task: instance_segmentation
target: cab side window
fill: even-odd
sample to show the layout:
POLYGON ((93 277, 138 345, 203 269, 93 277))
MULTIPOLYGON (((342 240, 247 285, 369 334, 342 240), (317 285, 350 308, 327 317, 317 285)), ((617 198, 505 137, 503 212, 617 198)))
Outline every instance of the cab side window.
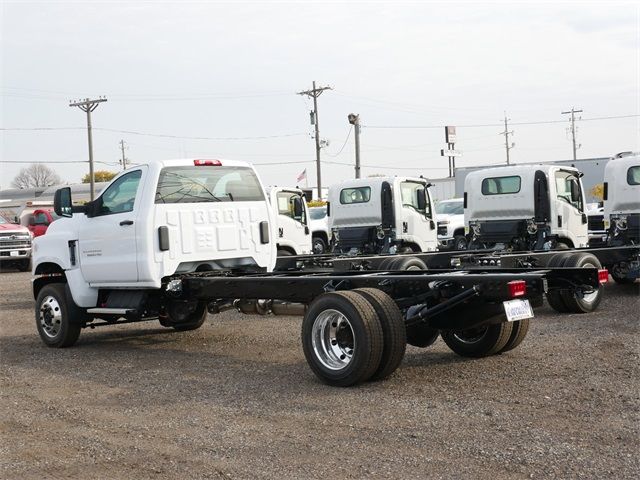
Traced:
POLYGON ((48 225, 48 221, 47 216, 43 213, 39 213, 34 216, 34 224, 37 225, 48 225))
POLYGON ((98 215, 105 215, 129 212, 133 210, 136 196, 141 177, 141 170, 137 170, 124 175, 107 188, 101 196, 99 201, 101 202, 98 215))
POLYGON ((580 181, 576 176, 568 172, 558 171, 555 175, 556 188, 557 192, 556 194, 558 199, 570 204, 581 212, 584 211, 584 207, 582 199, 582 193, 580 181))

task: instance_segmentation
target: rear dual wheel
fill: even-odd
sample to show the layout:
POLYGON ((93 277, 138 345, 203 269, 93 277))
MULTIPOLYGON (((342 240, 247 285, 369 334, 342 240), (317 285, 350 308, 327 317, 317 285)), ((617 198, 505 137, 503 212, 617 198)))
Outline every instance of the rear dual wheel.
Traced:
POLYGON ((358 289, 351 291, 335 292, 323 294, 311 303, 302 323, 302 343, 305 356, 310 367, 319 379, 330 385, 344 387, 355 385, 368 380, 378 380, 386 377, 395 371, 401 362, 406 348, 406 335, 403 317, 394 301, 382 291, 375 289, 358 289))
MULTIPOLYGON (((587 313, 596 310, 602 299, 602 290, 599 286, 591 292, 585 292, 580 289, 574 288, 570 290, 556 291, 547 292, 547 299, 550 306, 555 310, 561 313, 587 313)), ((600 261, 594 255, 587 253, 569 253, 559 254, 549 262, 549 267, 582 268, 589 268, 602 269, 600 261)))

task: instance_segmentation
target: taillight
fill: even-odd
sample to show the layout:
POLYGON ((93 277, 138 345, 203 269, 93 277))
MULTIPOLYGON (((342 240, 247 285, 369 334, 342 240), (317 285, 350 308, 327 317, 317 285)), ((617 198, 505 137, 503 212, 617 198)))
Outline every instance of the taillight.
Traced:
POLYGON ((607 269, 606 268, 604 269, 599 269, 598 272, 598 279, 600 284, 603 284, 608 282, 608 278, 609 274, 607 269))
POLYGON ((196 159, 198 160, 194 160, 194 165, 197 166, 220 166, 223 164, 218 160, 206 160, 196 159))
POLYGON ((522 280, 514 280, 507 283, 509 295, 513 298, 523 296, 526 294, 526 281, 522 280))

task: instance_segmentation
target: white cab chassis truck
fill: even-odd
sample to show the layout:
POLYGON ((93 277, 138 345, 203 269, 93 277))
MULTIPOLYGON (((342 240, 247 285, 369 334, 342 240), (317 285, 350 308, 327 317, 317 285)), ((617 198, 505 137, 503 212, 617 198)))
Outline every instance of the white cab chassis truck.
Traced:
POLYGON ((269 191, 269 198, 274 216, 277 220, 277 246, 278 256, 299 255, 306 255, 312 253, 312 238, 309 226, 309 214, 304 195, 302 190, 296 188, 280 187, 272 187, 269 191))
POLYGON ((422 178, 392 177, 373 177, 361 179, 349 180, 330 187, 329 196, 328 214, 334 252, 381 253, 399 253, 436 251, 438 244, 435 211, 427 180, 422 178))
MULTIPOLYGON (((604 219, 604 226, 607 231, 607 244, 611 246, 632 245, 640 245, 640 155, 636 154, 613 157, 605 166, 604 181, 604 207, 603 211, 604 219)), ((613 279, 619 283, 633 283, 635 279, 640 278, 640 264, 636 261, 625 261, 614 265, 610 269, 613 279)))
POLYGON ((277 258, 277 220, 255 170, 249 164, 224 160, 186 160, 158 161, 128 169, 113 179, 95 200, 83 206, 73 206, 69 187, 55 193, 54 210, 62 217, 51 225, 47 234, 34 240, 33 265, 36 328, 43 342, 50 347, 68 347, 76 343, 82 328, 151 320, 178 331, 194 330, 202 326, 207 316, 231 308, 247 314, 303 314, 301 333, 304 354, 313 373, 329 385, 348 386, 389 376, 400 365, 406 349, 407 331, 422 346, 429 346, 439 334, 454 352, 467 357, 480 357, 507 352, 520 344, 526 335, 533 308, 540 305, 546 289, 560 288, 568 282, 587 290, 598 290, 601 272, 593 268, 567 268, 557 272, 529 268, 487 271, 396 271, 356 272, 331 270, 312 273, 302 271, 272 272, 277 258))
POLYGON ((515 251, 586 247, 588 243, 588 231, 584 192, 580 178, 582 174, 574 168, 540 164, 507 166, 476 171, 466 176, 464 197, 465 223, 470 243, 469 249, 500 245, 515 251))

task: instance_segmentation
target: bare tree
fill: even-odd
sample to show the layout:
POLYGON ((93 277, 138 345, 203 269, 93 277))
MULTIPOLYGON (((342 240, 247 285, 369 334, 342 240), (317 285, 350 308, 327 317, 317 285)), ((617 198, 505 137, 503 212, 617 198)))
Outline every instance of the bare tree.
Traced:
POLYGON ((60 184, 62 181, 55 171, 43 164, 32 164, 28 167, 24 168, 23 167, 13 180, 11 184, 13 187, 22 189, 36 187, 44 187, 52 185, 60 184))

